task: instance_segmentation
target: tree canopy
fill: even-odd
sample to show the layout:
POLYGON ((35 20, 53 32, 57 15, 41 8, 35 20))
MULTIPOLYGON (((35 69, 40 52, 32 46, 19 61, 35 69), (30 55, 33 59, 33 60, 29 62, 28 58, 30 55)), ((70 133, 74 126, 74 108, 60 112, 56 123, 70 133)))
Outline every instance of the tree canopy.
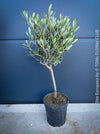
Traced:
POLYGON ((70 49, 74 43, 78 40, 76 34, 75 36, 75 32, 79 29, 79 26, 77 26, 77 19, 74 19, 72 25, 70 23, 70 18, 65 16, 65 18, 60 12, 58 20, 55 16, 55 14, 52 9, 51 11, 52 5, 53 4, 51 4, 48 9, 48 14, 44 14, 43 18, 39 18, 39 14, 36 14, 34 11, 33 14, 29 16, 28 13, 28 11, 23 10, 23 15, 29 27, 28 28, 28 32, 26 32, 26 33, 28 37, 28 41, 27 39, 24 45, 24 46, 28 51, 30 56, 31 56, 40 62, 41 64, 51 66, 49 65, 53 65, 56 66, 57 64, 62 62, 64 53, 70 49))

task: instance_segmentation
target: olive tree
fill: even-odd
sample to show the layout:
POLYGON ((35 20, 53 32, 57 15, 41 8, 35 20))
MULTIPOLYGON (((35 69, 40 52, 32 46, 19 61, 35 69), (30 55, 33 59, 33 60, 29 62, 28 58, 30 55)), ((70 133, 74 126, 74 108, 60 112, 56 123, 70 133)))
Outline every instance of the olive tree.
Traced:
POLYGON ((77 19, 74 19, 72 25, 70 23, 70 18, 65 16, 65 18, 60 12, 58 20, 55 16, 55 14, 52 9, 51 11, 52 5, 53 4, 51 4, 48 9, 48 14, 45 14, 44 12, 43 18, 39 18, 39 14, 36 14, 34 11, 33 14, 29 16, 28 13, 28 11, 23 10, 23 15, 29 27, 28 28, 28 32, 26 32, 26 33, 28 37, 28 41, 27 39, 24 45, 24 48, 28 50, 27 51, 29 54, 31 56, 41 63, 41 64, 45 66, 50 70, 53 82, 54 88, 54 96, 56 99, 57 95, 57 91, 55 79, 52 66, 53 65, 55 66, 62 62, 65 52, 69 50, 76 41, 78 40, 76 34, 75 36, 75 32, 79 29, 79 26, 77 26, 77 19))

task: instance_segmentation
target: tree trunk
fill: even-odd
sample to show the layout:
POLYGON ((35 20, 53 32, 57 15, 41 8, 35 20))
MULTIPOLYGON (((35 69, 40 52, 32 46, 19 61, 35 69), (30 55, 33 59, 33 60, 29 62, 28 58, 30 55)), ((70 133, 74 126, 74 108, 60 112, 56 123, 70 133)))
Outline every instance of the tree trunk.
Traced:
POLYGON ((58 97, 57 96, 57 91, 55 79, 54 74, 52 67, 51 65, 49 69, 50 70, 52 78, 54 89, 54 98, 58 97))

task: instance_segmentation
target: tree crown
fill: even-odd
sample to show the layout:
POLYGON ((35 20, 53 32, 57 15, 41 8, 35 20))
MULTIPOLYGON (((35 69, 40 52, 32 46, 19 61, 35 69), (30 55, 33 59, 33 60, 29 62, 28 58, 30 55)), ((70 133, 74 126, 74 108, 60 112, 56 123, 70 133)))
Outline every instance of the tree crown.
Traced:
POLYGON ((44 12, 44 17, 40 19, 38 14, 36 14, 36 16, 34 11, 32 15, 28 16, 28 11, 23 10, 23 15, 29 26, 28 28, 28 32, 26 32, 26 33, 28 37, 30 39, 25 41, 24 48, 26 48, 28 51, 30 56, 31 56, 40 62, 41 64, 51 66, 49 65, 53 65, 56 66, 57 64, 62 62, 64 53, 70 49, 74 43, 78 40, 76 34, 75 36, 75 32, 79 29, 79 26, 77 26, 77 19, 74 19, 71 27, 70 18, 65 16, 64 18, 62 14, 60 14, 58 20, 55 16, 55 14, 52 9, 51 11, 52 5, 53 4, 51 4, 48 9, 48 14, 45 14, 44 12))

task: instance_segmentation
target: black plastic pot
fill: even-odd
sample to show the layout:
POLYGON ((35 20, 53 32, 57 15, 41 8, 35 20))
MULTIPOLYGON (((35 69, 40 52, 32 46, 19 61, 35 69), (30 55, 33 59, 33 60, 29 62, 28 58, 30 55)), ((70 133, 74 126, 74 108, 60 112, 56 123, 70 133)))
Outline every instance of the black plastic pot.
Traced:
MULTIPOLYGON (((61 106, 51 106, 47 104, 44 102, 45 107, 46 111, 47 120, 50 125, 55 127, 59 127, 63 125, 65 123, 66 119, 66 115, 67 111, 68 102, 67 100, 66 104, 65 104, 61 106)), ((51 95, 49 94, 48 94, 44 97, 43 102, 45 98, 47 95, 51 95)), ((66 95, 67 99, 68 101, 68 98, 66 95)))

